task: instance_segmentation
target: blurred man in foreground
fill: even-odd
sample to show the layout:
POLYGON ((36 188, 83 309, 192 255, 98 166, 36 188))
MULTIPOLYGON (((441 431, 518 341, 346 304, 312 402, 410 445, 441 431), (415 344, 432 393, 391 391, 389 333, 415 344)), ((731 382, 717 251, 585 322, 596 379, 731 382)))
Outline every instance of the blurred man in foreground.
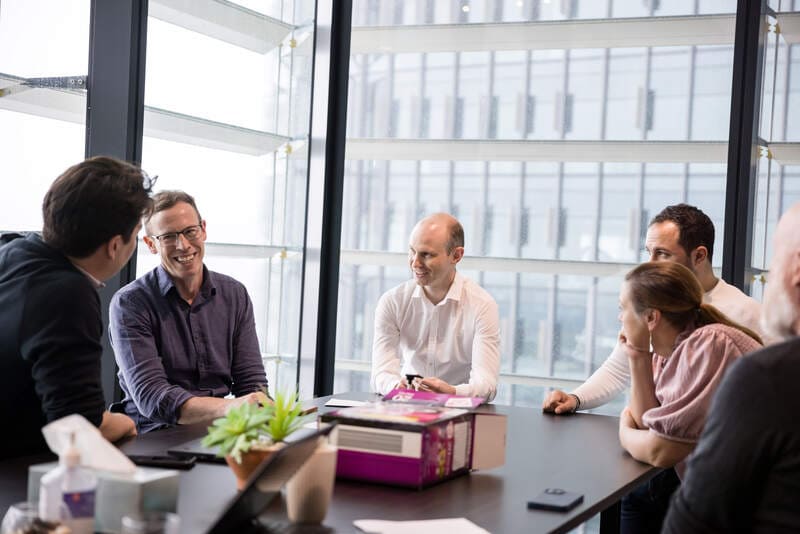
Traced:
POLYGON ((774 254, 764 297, 762 324, 767 335, 784 341, 767 347, 736 362, 727 372, 713 401, 705 427, 695 451, 690 457, 684 482, 674 496, 662 532, 673 533, 706 532, 800 532, 800 419, 800 399, 797 395, 797 385, 800 380, 800 231, 800 204, 795 204, 781 219, 774 235, 774 254))

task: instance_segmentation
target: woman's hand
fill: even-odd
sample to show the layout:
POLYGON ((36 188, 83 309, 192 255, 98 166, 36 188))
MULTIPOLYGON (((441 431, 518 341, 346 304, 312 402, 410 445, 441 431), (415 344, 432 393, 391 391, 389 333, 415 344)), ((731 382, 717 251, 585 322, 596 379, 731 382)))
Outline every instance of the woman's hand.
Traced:
POLYGON ((630 406, 626 406, 621 412, 619 417, 620 421, 619 424, 620 430, 625 428, 634 429, 640 429, 637 423, 630 410, 630 406))
POLYGON ((645 358, 649 361, 652 357, 652 353, 649 348, 649 337, 647 333, 638 335, 629 338, 623 330, 621 330, 618 337, 620 344, 624 347, 625 352, 629 359, 636 360, 645 358))

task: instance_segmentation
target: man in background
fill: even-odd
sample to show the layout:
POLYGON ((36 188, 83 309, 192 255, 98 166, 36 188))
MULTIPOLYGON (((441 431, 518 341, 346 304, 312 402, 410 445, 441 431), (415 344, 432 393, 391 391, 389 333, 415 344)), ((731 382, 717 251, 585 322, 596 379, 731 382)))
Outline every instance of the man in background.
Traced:
POLYGON ((673 497, 662 533, 718 532, 800 532, 800 440, 800 402, 796 390, 800 375, 800 222, 800 204, 796 204, 781 218, 774 235, 774 254, 764 297, 762 324, 767 335, 781 341, 739 360, 727 372, 713 400, 707 421, 699 442, 689 461, 684 481, 673 497))
POLYGON ((111 302, 109 331, 118 366, 120 384, 125 396, 122 403, 124 412, 134 419, 140 432, 176 425, 208 421, 223 416, 230 407, 246 402, 265 402, 267 383, 257 337, 252 303, 244 286, 233 278, 208 270, 203 261, 207 222, 201 218, 193 197, 182 191, 162 191, 155 195, 152 215, 146 219, 144 241, 151 252, 160 256, 161 264, 116 293, 111 302))
POLYGON ((496 393, 500 362, 498 307, 491 295, 471 280, 457 273, 456 266, 464 256, 464 231, 458 220, 448 214, 438 213, 422 219, 414 228, 409 239, 409 262, 414 278, 386 292, 379 301, 375 318, 371 383, 374 391, 384 395, 396 387, 414 385, 425 391, 480 397, 488 401, 493 399, 496 393), (404 375, 420 375, 414 384, 408 384, 404 375))
POLYGON ((70 167, 52 184, 43 201, 43 232, 15 238, 0 247, 0 418, 14 430, 0 441, 0 457, 11 457, 48 450, 40 429, 47 423, 70 414, 80 414, 97 426, 104 437, 112 442, 136 433, 133 421, 127 416, 106 411, 101 382, 102 318, 98 288, 125 265, 135 250, 141 217, 152 207, 149 193, 150 181, 138 167, 109 157, 95 157, 70 167))
MULTIPOLYGON (((645 242, 650 261, 673 261, 684 265, 694 273, 704 290, 704 302, 713 305, 734 321, 760 334, 761 330, 759 322, 761 307, 757 301, 715 275, 712 268, 712 260, 715 232, 713 224, 709 217, 696 207, 685 204, 679 204, 666 207, 652 219, 648 228, 645 242)), ((577 410, 594 408, 607 402, 623 391, 630 384, 630 373, 628 360, 621 346, 618 342, 612 353, 606 360, 589 378, 573 392, 568 394, 560 390, 553 390, 543 402, 543 410, 559 414, 572 413, 577 410)))

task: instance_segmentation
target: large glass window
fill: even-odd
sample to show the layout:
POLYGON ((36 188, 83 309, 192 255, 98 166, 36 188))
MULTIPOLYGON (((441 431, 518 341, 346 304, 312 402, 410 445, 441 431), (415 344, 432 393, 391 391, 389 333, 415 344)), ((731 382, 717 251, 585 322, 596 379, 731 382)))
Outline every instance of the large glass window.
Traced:
POLYGON ((54 179, 69 166, 83 159, 85 148, 86 86, 89 42, 90 0, 67 0, 56 2, 45 0, 3 0, 0 4, 0 125, 0 175, 2 179, 2 192, 0 196, 0 230, 40 230, 42 225, 41 204, 44 194, 54 179))
MULTIPOLYGON (((158 189, 182 189, 194 196, 202 216, 207 222, 206 266, 233 277, 245 284, 253 302, 259 339, 271 389, 293 388, 296 381, 306 196, 306 145, 308 136, 314 12, 313 0, 233 3, 213 0, 181 3, 151 0, 149 7, 143 153, 143 168, 159 176, 158 189)), ((137 265, 138 275, 155 267, 159 260, 140 243, 137 265)))
MULTIPOLYGON (((716 248, 721 252, 736 1, 641 2, 637 1, 513 2, 454 1, 385 2, 355 0, 351 50, 349 111, 335 390, 368 389, 375 304, 382 293, 411 277, 405 261, 409 232, 418 218, 438 210, 458 216, 466 231, 466 255, 460 270, 488 290, 499 304, 501 319, 501 383, 496 402, 539 405, 545 385, 570 387, 581 382, 608 357, 618 335, 617 300, 622 274, 644 258, 643 240, 648 220, 669 203, 690 202, 707 212, 718 228, 716 248)), ((622 400, 602 410, 618 414, 622 400)))
POLYGON ((752 246, 752 278, 751 293, 759 297, 762 293, 772 252, 772 234, 781 215, 791 206, 800 200, 800 123, 796 120, 800 113, 800 36, 800 2, 796 0, 775 0, 768 3, 774 11, 767 18, 768 25, 762 59, 763 63, 761 105, 759 129, 760 146, 757 177, 755 185, 755 203, 752 246))

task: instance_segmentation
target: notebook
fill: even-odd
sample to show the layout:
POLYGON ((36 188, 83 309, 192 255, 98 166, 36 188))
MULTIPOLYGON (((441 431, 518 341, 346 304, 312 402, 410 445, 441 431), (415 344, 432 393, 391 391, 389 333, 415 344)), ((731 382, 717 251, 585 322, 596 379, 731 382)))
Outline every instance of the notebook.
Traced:
MULTIPOLYGON (((303 525, 292 525, 288 523, 263 523, 259 521, 259 516, 279 493, 281 489, 313 453, 322 438, 328 435, 333 425, 320 430, 311 432, 300 438, 289 443, 272 455, 257 468, 242 491, 234 497, 208 531, 208 534, 217 534, 261 532, 308 532, 312 530, 303 525)), ((319 526, 314 529, 323 532, 331 531, 325 527, 319 526)))

